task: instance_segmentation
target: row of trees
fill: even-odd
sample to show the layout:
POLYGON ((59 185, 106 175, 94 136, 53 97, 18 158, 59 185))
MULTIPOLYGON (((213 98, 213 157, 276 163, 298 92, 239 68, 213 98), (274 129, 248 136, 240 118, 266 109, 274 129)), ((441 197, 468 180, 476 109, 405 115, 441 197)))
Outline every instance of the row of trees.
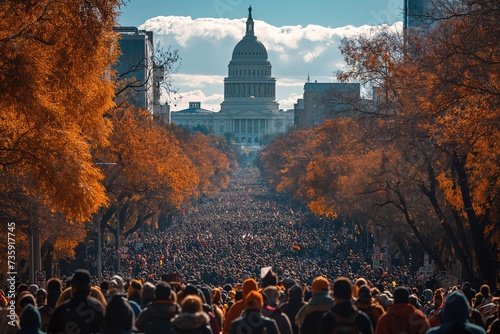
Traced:
MULTIPOLYGON (((88 231, 96 231, 96 220, 101 220, 103 230, 112 226, 108 222, 118 210, 123 234, 131 233, 154 216, 161 217, 165 220, 182 206, 197 200, 200 196, 218 191, 227 185, 230 170, 234 167, 234 155, 223 139, 198 133, 192 134, 153 118, 151 114, 127 103, 131 83, 119 80, 113 68, 119 57, 118 35, 113 29, 122 0, 80 0, 68 1, 38 0, 33 1, 4 1, 0 3, 0 124, 0 229, 6 239, 8 223, 16 223, 15 234, 18 262, 28 258, 28 248, 20 247, 34 231, 39 232, 43 250, 49 260, 55 255, 59 258, 73 255, 75 246, 84 239, 88 231)), ((168 57, 162 68, 168 72, 178 56, 168 57)), ((1 249, 6 250, 7 242, 1 242, 1 249)), ((2 257, 3 269, 6 261, 2 257)))
POLYGON ((463 279, 495 283, 499 272, 500 220, 500 50, 500 3, 492 0, 468 1, 439 3, 440 16, 434 18, 433 25, 423 30, 407 30, 403 35, 384 29, 373 34, 344 40, 341 47, 347 66, 337 77, 344 81, 354 80, 375 87, 374 107, 367 108, 362 104, 352 106, 360 112, 358 117, 331 119, 315 129, 299 129, 278 139, 263 150, 260 159, 261 166, 276 189, 304 201, 316 213, 334 217, 338 215, 355 220, 361 229, 375 231, 379 227, 383 228, 379 237, 390 234, 408 259, 408 245, 418 243, 442 270, 454 263, 460 263, 463 279))

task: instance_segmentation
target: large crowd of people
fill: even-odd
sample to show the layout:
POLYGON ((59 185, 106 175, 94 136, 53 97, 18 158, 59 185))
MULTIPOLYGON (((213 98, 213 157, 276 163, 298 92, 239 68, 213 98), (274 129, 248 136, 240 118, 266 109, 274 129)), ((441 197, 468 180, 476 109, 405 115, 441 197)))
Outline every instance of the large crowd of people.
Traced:
POLYGON ((366 250, 366 244, 355 232, 333 226, 271 191, 260 177, 257 168, 246 167, 238 169, 228 189, 207 199, 195 209, 180 217, 164 233, 145 229, 131 235, 123 245, 120 271, 116 271, 117 253, 111 243, 104 246, 103 258, 104 268, 101 280, 96 275, 96 253, 92 248, 87 251, 87 268, 78 269, 69 277, 51 278, 44 288, 34 285, 20 284, 13 300, 0 293, 0 333, 147 333, 195 333, 210 334, 271 333, 290 334, 329 333, 500 333, 498 314, 499 292, 486 285, 475 287, 468 283, 451 286, 418 282, 406 266, 374 270, 370 265, 371 254, 366 250))

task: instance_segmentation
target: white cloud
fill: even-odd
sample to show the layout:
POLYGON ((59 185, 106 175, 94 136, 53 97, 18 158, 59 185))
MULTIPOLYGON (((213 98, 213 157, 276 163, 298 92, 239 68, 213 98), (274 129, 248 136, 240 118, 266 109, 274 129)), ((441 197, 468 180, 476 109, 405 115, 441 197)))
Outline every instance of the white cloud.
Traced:
MULTIPOLYGON (((159 16, 148 20, 138 28, 154 31, 154 40, 159 41, 164 48, 170 46, 178 50, 183 62, 179 72, 173 75, 173 87, 178 88, 181 98, 174 110, 187 108, 189 101, 199 101, 207 109, 218 111, 223 100, 224 79, 227 75, 227 68, 235 45, 245 34, 245 19, 205 18, 192 19, 188 16, 159 16)), ((268 50, 269 59, 272 65, 272 76, 276 78, 277 98, 282 109, 293 108, 296 98, 302 96, 304 84, 310 74, 311 81, 330 82, 334 81, 334 73, 345 66, 339 48, 341 38, 362 35, 371 35, 376 27, 366 25, 358 27, 350 26, 333 28, 316 25, 277 27, 255 19, 255 34, 268 50)), ((390 27, 395 30, 401 30, 401 21, 390 27)))

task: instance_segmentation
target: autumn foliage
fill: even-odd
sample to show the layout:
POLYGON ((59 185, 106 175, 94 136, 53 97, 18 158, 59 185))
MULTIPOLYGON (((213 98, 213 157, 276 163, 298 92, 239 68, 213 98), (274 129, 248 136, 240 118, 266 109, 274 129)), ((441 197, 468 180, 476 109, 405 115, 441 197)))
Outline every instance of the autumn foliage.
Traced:
POLYGON ((264 149, 261 155, 261 164, 276 189, 302 200, 316 213, 333 217, 337 215, 357 221, 370 231, 379 231, 378 238, 383 241, 389 234, 408 258, 407 245, 418 242, 440 269, 451 269, 450 264, 460 264, 463 279, 494 283, 499 270, 500 182, 500 79, 500 26, 498 1, 465 1, 460 7, 444 6, 440 16, 428 30, 408 30, 403 34, 385 29, 374 34, 343 41, 341 47, 347 66, 338 76, 340 80, 357 80, 376 89, 376 100, 373 107, 365 110, 357 117, 328 121, 317 128, 297 131, 280 138, 264 149), (280 162, 278 167, 271 164, 273 160, 280 162))
MULTIPOLYGON (((123 95, 127 94, 112 69, 119 56, 118 35, 113 31, 122 0, 87 0, 59 1, 49 0, 19 1, 15 0, 0 3, 0 160, 0 230, 5 231, 8 222, 15 222, 17 243, 26 243, 32 227, 38 229, 44 250, 55 259, 71 256, 77 243, 85 239, 87 232, 96 231, 96 219, 104 220, 103 231, 115 212, 119 210, 123 229, 130 220, 141 222, 163 212, 171 214, 185 205, 191 205, 199 196, 217 191, 226 186, 229 179, 230 161, 226 155, 230 150, 215 139, 197 134, 188 135, 153 118, 151 113, 121 103, 117 107, 115 98, 118 91, 123 95)), ((28 246, 18 250, 18 260, 28 258, 28 246)))

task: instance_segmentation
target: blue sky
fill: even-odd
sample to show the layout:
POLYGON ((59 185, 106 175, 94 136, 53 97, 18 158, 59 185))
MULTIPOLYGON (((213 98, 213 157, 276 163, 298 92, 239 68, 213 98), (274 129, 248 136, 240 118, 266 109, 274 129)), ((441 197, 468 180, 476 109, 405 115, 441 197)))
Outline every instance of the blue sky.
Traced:
POLYGON ((156 0, 130 0, 123 9, 118 23, 123 26, 136 26, 142 29, 153 31, 155 41, 159 41, 163 48, 171 47, 178 50, 182 59, 178 72, 173 75, 174 87, 180 91, 176 96, 164 94, 164 98, 172 101, 172 110, 186 109, 189 101, 201 102, 203 107, 217 112, 223 99, 223 80, 227 73, 227 66, 230 60, 233 48, 245 33, 245 21, 248 15, 248 6, 252 5, 256 36, 266 46, 272 67, 272 75, 277 79, 276 90, 277 100, 283 109, 293 108, 293 103, 302 96, 304 84, 308 75, 319 82, 330 82, 335 81, 334 73, 343 67, 343 60, 338 48, 341 38, 370 33, 371 29, 381 24, 388 24, 399 30, 401 25, 403 0, 353 0, 349 1, 327 0, 284 1, 262 0, 255 0, 251 2, 239 0, 192 0, 178 1, 156 0))

